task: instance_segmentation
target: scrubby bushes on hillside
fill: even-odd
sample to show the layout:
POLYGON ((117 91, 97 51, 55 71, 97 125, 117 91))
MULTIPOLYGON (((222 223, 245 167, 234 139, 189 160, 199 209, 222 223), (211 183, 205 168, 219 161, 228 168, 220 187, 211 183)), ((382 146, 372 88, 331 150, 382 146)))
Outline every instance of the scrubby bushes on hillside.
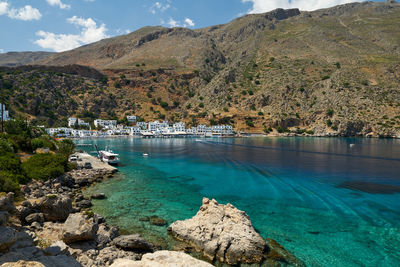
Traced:
POLYGON ((46 154, 36 154, 31 157, 25 162, 22 165, 27 177, 30 179, 41 180, 47 180, 61 175, 65 172, 71 170, 66 156, 59 154, 44 153, 46 154))

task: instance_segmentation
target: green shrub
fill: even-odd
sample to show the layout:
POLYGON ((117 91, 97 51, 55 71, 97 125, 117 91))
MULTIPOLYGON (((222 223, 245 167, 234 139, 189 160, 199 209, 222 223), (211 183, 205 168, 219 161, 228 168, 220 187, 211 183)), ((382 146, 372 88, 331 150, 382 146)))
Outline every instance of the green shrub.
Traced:
POLYGON ((31 157, 25 162, 22 165, 23 168, 26 174, 29 179, 42 180, 46 180, 60 176, 70 168, 67 160, 67 156, 59 154, 53 154, 48 153, 44 154, 37 154, 31 157))
POLYGON ((42 136, 42 137, 32 139, 31 142, 32 150, 34 151, 39 148, 48 148, 53 151, 56 150, 56 146, 53 140, 49 139, 51 138, 49 137, 42 136))
POLYGON ((169 105, 167 102, 161 101, 160 104, 161 107, 165 109, 168 109, 169 105))
POLYGON ((199 107, 202 108, 204 108, 204 103, 199 103, 199 107))
POLYGON ((66 157, 68 157, 72 154, 73 154, 75 149, 75 145, 73 141, 69 139, 64 139, 60 141, 59 141, 57 145, 58 145, 58 149, 57 152, 62 155, 66 157))
POLYGON ((13 146, 12 145, 8 140, 4 139, 0 139, 0 153, 9 152, 14 152, 13 146))
POLYGON ((246 120, 246 125, 250 127, 254 127, 254 123, 252 121, 248 120, 246 120))
POLYGON ((328 109, 326 114, 330 117, 332 117, 334 113, 334 110, 332 109, 328 109))
POLYGON ((8 172, 2 171, 0 171, 0 192, 11 192, 18 193, 19 191, 19 185, 15 178, 13 174, 8 172))

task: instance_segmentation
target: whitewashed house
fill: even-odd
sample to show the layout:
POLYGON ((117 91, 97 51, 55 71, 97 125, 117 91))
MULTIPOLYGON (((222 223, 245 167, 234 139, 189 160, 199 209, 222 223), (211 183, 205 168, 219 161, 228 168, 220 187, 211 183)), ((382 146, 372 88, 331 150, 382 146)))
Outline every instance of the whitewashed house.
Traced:
POLYGON ((85 122, 86 121, 77 118, 71 117, 69 118, 68 119, 68 127, 75 127, 76 125, 79 126, 90 128, 90 124, 85 122))
POLYGON ((131 123, 135 123, 137 120, 137 116, 128 116, 126 117, 128 122, 131 123))
POLYGON ((94 121, 94 124, 96 128, 100 127, 108 129, 112 129, 112 128, 116 127, 117 123, 117 121, 115 120, 106 120, 98 119, 94 121))
POLYGON ((138 136, 142 134, 140 133, 144 130, 142 128, 138 126, 133 126, 135 127, 128 127, 130 128, 130 132, 129 135, 134 136, 138 136))
POLYGON ((142 130, 146 130, 148 127, 148 123, 146 122, 137 122, 136 125, 137 126, 141 128, 142 130))

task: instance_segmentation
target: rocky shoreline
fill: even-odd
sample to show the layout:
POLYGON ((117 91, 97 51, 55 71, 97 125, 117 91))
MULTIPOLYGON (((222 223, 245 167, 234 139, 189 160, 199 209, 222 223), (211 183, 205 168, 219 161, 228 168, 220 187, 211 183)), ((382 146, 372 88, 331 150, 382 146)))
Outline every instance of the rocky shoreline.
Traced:
MULTIPOLYGON (((96 168, 74 170, 60 177, 44 182, 34 181, 20 188, 25 201, 15 201, 12 193, 0 196, 0 266, 69 266, 188 266, 212 266, 211 264, 194 258, 182 252, 166 251, 156 251, 156 246, 148 242, 138 234, 120 235, 118 228, 108 225, 104 218, 90 210, 92 199, 105 199, 105 195, 101 194, 85 197, 82 193, 83 189, 113 176, 117 170, 109 167, 103 168, 96 166, 96 168)), ((246 214, 230 205, 221 205, 205 198, 198 214, 188 221, 192 223, 175 222, 168 229, 171 235, 185 244, 179 250, 187 251, 196 250, 203 253, 204 257, 210 262, 230 265, 251 264, 255 266, 303 266, 301 262, 273 240, 265 241, 254 229, 246 214), (192 235, 197 231, 198 236, 192 235), (210 238, 205 241, 204 236, 210 238)))

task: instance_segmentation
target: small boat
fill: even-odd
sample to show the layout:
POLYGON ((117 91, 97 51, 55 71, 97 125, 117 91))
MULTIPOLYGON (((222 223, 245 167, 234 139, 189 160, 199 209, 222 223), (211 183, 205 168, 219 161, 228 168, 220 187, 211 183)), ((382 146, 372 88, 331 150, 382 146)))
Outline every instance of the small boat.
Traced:
POLYGON ((148 157, 149 155, 147 153, 143 153, 143 157, 148 157))
POLYGON ((111 165, 118 165, 120 162, 119 154, 114 153, 111 149, 99 150, 98 150, 97 146, 95 146, 97 151, 98 156, 100 160, 107 163, 111 165))
POLYGON ((119 154, 114 153, 112 150, 101 150, 103 151, 99 151, 99 155, 101 160, 111 165, 118 165, 120 162, 119 154))
POLYGON ((356 145, 354 144, 350 144, 349 147, 352 148, 356 145))

